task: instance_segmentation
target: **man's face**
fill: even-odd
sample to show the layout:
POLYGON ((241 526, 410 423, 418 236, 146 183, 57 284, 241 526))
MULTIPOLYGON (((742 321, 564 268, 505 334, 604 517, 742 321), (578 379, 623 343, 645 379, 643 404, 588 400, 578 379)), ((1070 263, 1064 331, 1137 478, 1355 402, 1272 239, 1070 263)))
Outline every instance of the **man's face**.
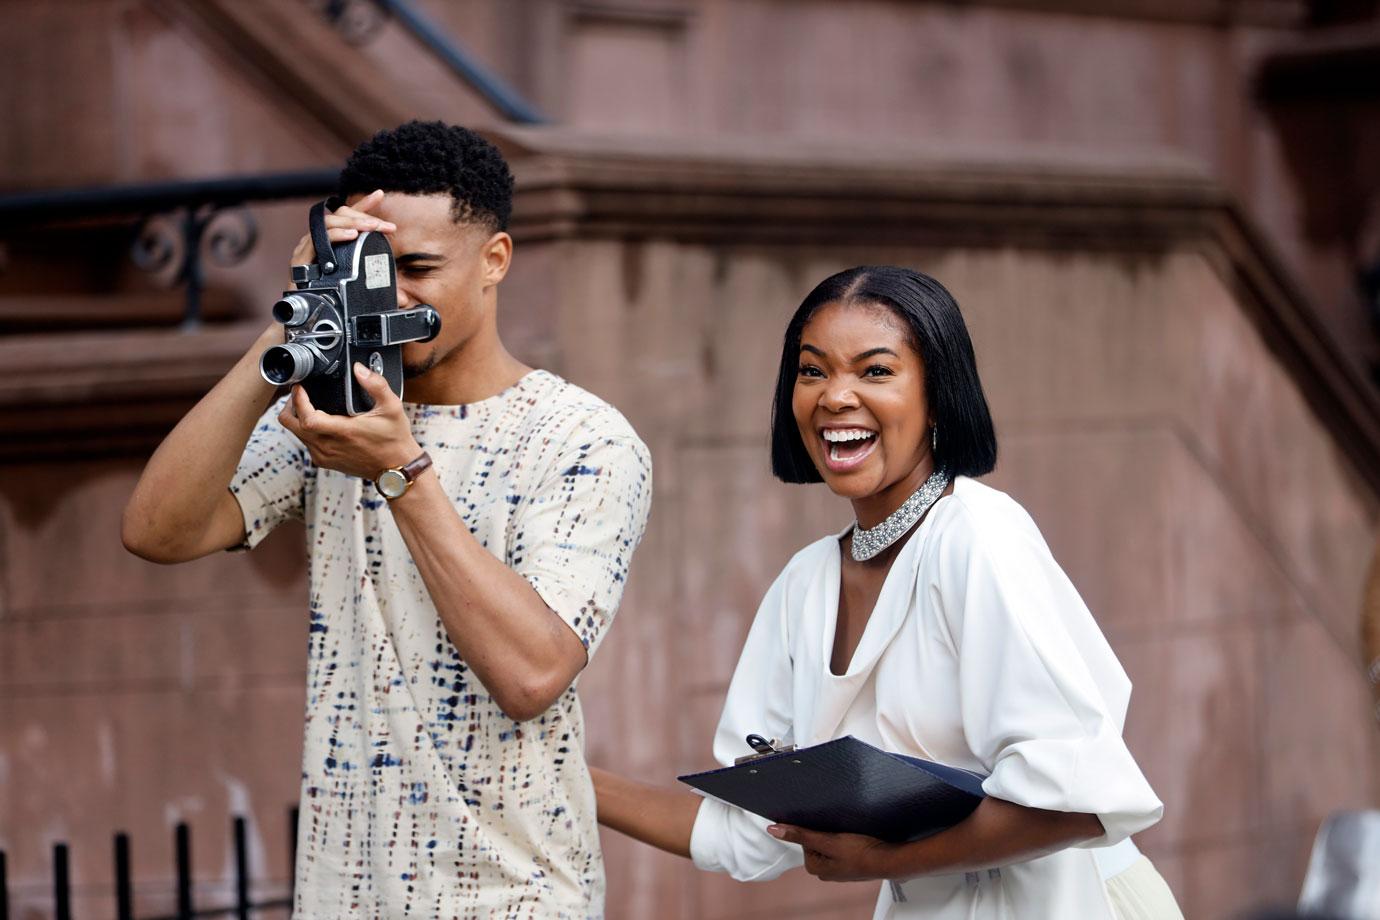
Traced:
MULTIPOLYGON (((435 340, 403 345, 404 376, 415 379, 448 359, 472 337, 484 320, 486 289, 491 286, 491 272, 485 252, 492 235, 482 225, 456 223, 452 217, 452 197, 445 193, 425 195, 386 193, 380 205, 372 209, 373 215, 396 224, 397 230, 389 236, 397 268, 397 307, 410 308, 425 304, 434 307, 442 317, 441 331, 435 340)), ((348 203, 352 204, 364 196, 352 196, 348 203)))

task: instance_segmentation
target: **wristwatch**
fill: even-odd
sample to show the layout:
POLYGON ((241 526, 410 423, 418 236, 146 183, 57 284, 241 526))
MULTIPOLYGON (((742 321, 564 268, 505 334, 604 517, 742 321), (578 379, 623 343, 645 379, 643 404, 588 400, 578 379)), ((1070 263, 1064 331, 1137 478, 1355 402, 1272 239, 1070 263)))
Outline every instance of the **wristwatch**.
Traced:
POLYGON ((378 492, 391 502, 403 495, 422 472, 432 465, 432 457, 424 450, 417 458, 401 467, 386 469, 377 476, 374 483, 378 492))

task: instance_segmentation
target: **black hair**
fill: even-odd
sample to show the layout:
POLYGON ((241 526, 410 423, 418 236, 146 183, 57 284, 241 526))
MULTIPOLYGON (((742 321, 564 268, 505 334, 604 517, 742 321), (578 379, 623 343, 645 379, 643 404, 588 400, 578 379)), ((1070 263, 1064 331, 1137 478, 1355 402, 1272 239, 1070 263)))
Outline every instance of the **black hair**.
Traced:
POLYGON ((422 195, 448 192, 452 198, 452 216, 457 223, 476 223, 493 231, 506 230, 511 215, 513 178, 505 159, 495 146, 470 129, 437 121, 425 122, 413 120, 391 130, 382 130, 353 150, 339 176, 337 193, 340 199, 381 189, 387 192, 422 195))
POLYGON ((893 266, 859 266, 830 276, 813 289, 797 309, 787 326, 772 411, 771 432, 771 468, 776 477, 788 483, 813 483, 823 481, 803 444, 792 408, 803 329, 815 312, 826 303, 877 304, 890 310, 905 324, 911 344, 922 359, 930 422, 937 426, 936 467, 953 476, 981 476, 996 467, 997 443, 988 405, 982 390, 970 337, 958 306, 950 293, 936 280, 920 272, 893 266))

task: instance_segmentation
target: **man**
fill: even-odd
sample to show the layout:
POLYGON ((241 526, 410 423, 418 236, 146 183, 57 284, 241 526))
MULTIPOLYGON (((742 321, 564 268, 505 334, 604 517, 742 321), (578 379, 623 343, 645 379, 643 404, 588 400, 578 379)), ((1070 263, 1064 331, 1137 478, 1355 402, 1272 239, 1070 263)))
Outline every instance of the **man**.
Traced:
MULTIPOLYGON (((647 449, 615 409, 547 371, 529 369, 506 351, 496 331, 497 288, 510 266, 511 173, 496 148, 463 127, 413 122, 375 136, 353 152, 339 178, 343 206, 325 218, 333 242, 370 230, 389 234, 397 262, 398 307, 433 304, 443 324, 435 341, 404 346, 406 404, 360 364, 353 369, 376 408, 352 419, 318 412, 300 387, 269 408, 275 391, 258 375, 258 356, 283 333, 273 325, 166 439, 148 463, 124 514, 123 539, 130 551, 156 562, 179 562, 224 549, 252 547, 287 517, 305 519, 310 557, 309 671, 296 889, 296 917, 597 917, 603 913, 603 876, 591 785, 583 759, 583 720, 573 684, 615 613, 650 504, 651 472, 647 449)), ((312 262, 311 239, 303 237, 292 263, 312 262)))

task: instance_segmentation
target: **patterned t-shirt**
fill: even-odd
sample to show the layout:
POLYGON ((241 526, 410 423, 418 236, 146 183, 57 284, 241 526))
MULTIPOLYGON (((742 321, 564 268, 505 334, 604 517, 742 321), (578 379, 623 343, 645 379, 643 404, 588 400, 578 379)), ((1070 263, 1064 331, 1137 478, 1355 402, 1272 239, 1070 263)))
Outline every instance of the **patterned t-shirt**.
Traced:
MULTIPOLYGON (((249 548, 286 518, 305 519, 310 557, 309 661, 296 878, 296 917, 539 917, 582 918, 602 916, 604 883, 592 788, 583 756, 583 715, 573 685, 542 717, 519 724, 504 714, 452 645, 386 503, 369 482, 313 466, 305 447, 276 421, 281 402, 265 413, 249 441, 231 487, 243 510, 249 548)), ((614 615, 648 514, 652 487, 649 453, 626 420, 605 402, 548 372, 535 370, 495 397, 464 406, 405 405, 414 436, 433 458, 435 473, 458 513, 484 547, 524 577, 593 654, 614 615)))

